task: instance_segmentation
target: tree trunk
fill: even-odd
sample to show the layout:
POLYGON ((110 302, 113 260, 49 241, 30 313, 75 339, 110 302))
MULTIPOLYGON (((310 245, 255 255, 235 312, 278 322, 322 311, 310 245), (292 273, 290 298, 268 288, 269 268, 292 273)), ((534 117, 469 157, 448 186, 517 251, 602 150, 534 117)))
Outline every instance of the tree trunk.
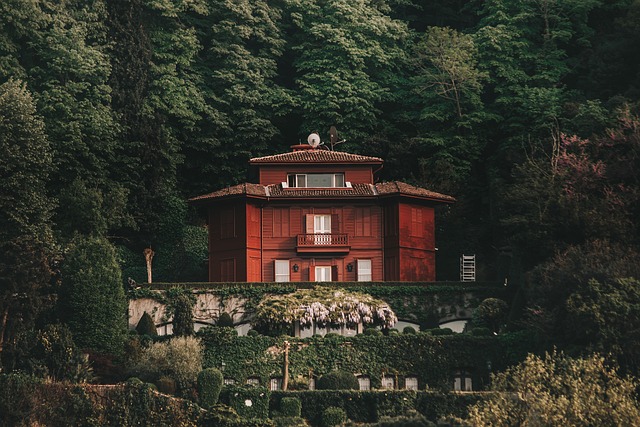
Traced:
POLYGON ((146 248, 143 252, 144 255, 146 260, 147 272, 148 278, 147 283, 152 283, 152 260, 155 254, 155 252, 150 248, 146 248))
POLYGON ((284 370, 282 388, 283 391, 286 391, 288 387, 289 373, 289 352, 290 344, 287 340, 284 343, 284 370))

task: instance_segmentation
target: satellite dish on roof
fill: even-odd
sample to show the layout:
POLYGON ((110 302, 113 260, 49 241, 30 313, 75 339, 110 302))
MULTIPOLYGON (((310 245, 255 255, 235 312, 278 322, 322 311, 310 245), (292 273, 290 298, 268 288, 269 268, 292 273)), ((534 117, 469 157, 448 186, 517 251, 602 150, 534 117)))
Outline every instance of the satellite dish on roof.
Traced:
POLYGON ((317 133, 311 133, 308 137, 307 139, 308 143, 311 147, 316 148, 320 145, 321 142, 320 137, 317 133))
POLYGON ((330 129, 330 138, 331 146, 335 145, 338 140, 338 135, 337 130, 335 126, 331 126, 330 129))

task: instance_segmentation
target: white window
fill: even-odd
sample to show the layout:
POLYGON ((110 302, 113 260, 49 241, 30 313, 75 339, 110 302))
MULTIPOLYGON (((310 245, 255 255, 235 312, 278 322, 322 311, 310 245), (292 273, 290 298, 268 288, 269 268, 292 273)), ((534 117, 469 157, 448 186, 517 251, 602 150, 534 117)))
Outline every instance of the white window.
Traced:
POLYGON ((289 282, 290 280, 289 271, 290 273, 289 260, 275 260, 274 262, 275 278, 275 282, 289 282))
POLYGON ((370 389, 370 380, 368 376, 360 376, 358 377, 359 389, 361 391, 369 391, 370 389))
POLYGON ((394 389, 395 387, 395 382, 393 377, 391 376, 386 375, 382 377, 382 388, 385 389, 394 389))
POLYGON ((224 385, 233 385, 235 384, 235 380, 231 378, 224 378, 224 382, 223 380, 224 385))
POLYGON ((345 187, 345 179, 343 173, 318 173, 316 174, 292 174, 288 175, 288 182, 287 180, 288 187, 309 188, 324 188, 345 187))
POLYGON ((319 245, 326 245, 331 244, 331 215, 314 215, 313 218, 314 244, 319 245))
POLYGON ((468 371, 463 370, 459 370, 454 373, 454 382, 453 387, 454 391, 472 391, 473 389, 471 373, 468 371))
POLYGON ((415 377, 406 377, 405 380, 405 388, 408 390, 418 390, 418 379, 415 377))
POLYGON ((315 281, 318 282, 327 282, 332 280, 331 275, 331 267, 329 266, 316 266, 315 269, 315 281))
POLYGON ((260 381, 259 378, 253 377, 249 377, 248 379, 247 377, 246 384, 249 386, 258 386, 260 385, 260 381))
POLYGON ((372 268, 370 259, 358 259, 357 262, 357 281, 372 281, 372 268))
POLYGON ((271 378, 270 381, 270 390, 273 391, 281 390, 282 388, 282 378, 271 378))

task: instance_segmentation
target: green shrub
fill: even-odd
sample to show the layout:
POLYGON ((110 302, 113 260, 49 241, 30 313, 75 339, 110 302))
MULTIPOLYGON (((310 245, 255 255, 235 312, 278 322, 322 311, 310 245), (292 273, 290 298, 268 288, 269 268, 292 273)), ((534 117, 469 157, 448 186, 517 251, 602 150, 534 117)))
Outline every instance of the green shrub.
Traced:
POLYGON ((140 335, 157 336, 157 330, 154 322, 152 317, 145 311, 139 321, 136 327, 136 330, 140 335))
POLYGON ((328 407, 323 411, 322 416, 322 422, 324 427, 329 427, 340 426, 346 422, 346 414, 343 408, 336 407, 328 407))
POLYGON ((199 401, 201 406, 205 408, 211 407, 217 403, 223 383, 223 374, 218 369, 212 368, 208 368, 203 370, 198 374, 197 381, 199 401))
POLYGON ((416 334, 417 331, 413 327, 409 326, 407 326, 403 328, 403 333, 406 334, 416 334))
POLYGON ((432 335, 437 336, 453 335, 454 333, 452 329, 448 328, 434 328, 436 329, 431 329, 430 331, 432 335))
POLYGON ((476 327, 471 330, 471 335, 476 336, 488 336, 492 335, 491 331, 489 328, 483 327, 476 327))
POLYGON ((356 377, 352 373, 344 371, 334 371, 325 375, 318 379, 316 386, 318 390, 355 390, 359 389, 359 383, 356 377))
POLYGON ((268 418, 270 393, 265 387, 253 387, 227 386, 221 394, 221 400, 225 400, 242 418, 255 418, 264 419, 268 418))
POLYGON ((259 332, 254 329, 250 329, 247 333, 247 336, 252 337, 258 336, 260 335, 259 332))
POLYGON ((391 329, 388 331, 388 335, 397 335, 399 334, 399 330, 395 329, 391 329))
POLYGON ((58 301, 62 320, 69 326, 76 344, 80 349, 87 348, 106 353, 122 354, 127 336, 127 320, 125 315, 128 305, 121 279, 121 271, 116 259, 115 249, 106 238, 77 236, 72 242, 62 267, 62 281, 58 301))
POLYGON ((364 335, 373 336, 381 336, 383 335, 382 331, 376 328, 366 328, 363 333, 364 335))
POLYGON ((436 424, 428 420, 422 415, 415 413, 415 414, 399 416, 397 417, 382 417, 380 421, 372 425, 372 427, 436 427, 436 424))
POLYGON ((177 390, 176 381, 172 378, 165 376, 161 376, 155 383, 156 386, 159 392, 167 394, 175 395, 177 390))
POLYGON ((276 427, 308 427, 309 425, 305 419, 300 417, 275 417, 272 419, 276 427))
POLYGON ((225 312, 223 312, 220 316, 217 321, 217 326, 224 327, 233 327, 234 325, 232 318, 229 313, 225 312))
POLYGON ((283 397, 280 403, 281 414, 286 417, 301 417, 301 411, 302 407, 301 402, 299 398, 291 397, 283 397))
POLYGON ((177 337, 184 336, 190 336, 194 334, 193 317, 193 307, 194 303, 191 296, 184 294, 180 294, 175 299, 173 306, 174 310, 173 325, 173 335, 177 337))
POLYGON ((148 382, 154 382, 164 375, 176 380, 179 395, 185 395, 197 378, 198 373, 202 370, 202 362, 203 352, 202 345, 199 339, 191 337, 172 338, 167 341, 153 343, 150 347, 142 349, 139 356, 129 372, 148 382))

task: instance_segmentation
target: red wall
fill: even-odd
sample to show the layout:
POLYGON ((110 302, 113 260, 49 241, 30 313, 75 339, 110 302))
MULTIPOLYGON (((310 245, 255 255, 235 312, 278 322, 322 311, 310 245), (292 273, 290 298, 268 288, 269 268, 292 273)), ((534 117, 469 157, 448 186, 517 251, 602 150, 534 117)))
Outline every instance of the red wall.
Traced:
POLYGON ((337 166, 315 165, 290 165, 266 166, 262 165, 259 172, 261 185, 267 185, 278 184, 282 182, 287 182, 287 177, 289 174, 302 173, 345 173, 345 180, 354 183, 373 183, 373 174, 371 165, 341 165, 337 166))
POLYGON ((382 206, 370 203, 320 204, 301 203, 295 207, 279 201, 263 207, 252 201, 240 200, 209 208, 209 280, 213 282, 230 281, 268 282, 275 280, 274 260, 290 260, 290 266, 298 264, 298 272, 290 271, 290 281, 314 281, 315 266, 332 266, 334 279, 341 281, 355 281, 357 277, 357 259, 368 259, 372 260, 372 281, 435 281, 434 209, 429 206, 403 202, 391 201, 382 206), (347 251, 341 250, 334 253, 296 253, 297 235, 306 233, 306 221, 309 214, 332 214, 332 233, 348 233, 350 247, 347 251), (348 263, 353 265, 352 271, 347 270, 348 263))

